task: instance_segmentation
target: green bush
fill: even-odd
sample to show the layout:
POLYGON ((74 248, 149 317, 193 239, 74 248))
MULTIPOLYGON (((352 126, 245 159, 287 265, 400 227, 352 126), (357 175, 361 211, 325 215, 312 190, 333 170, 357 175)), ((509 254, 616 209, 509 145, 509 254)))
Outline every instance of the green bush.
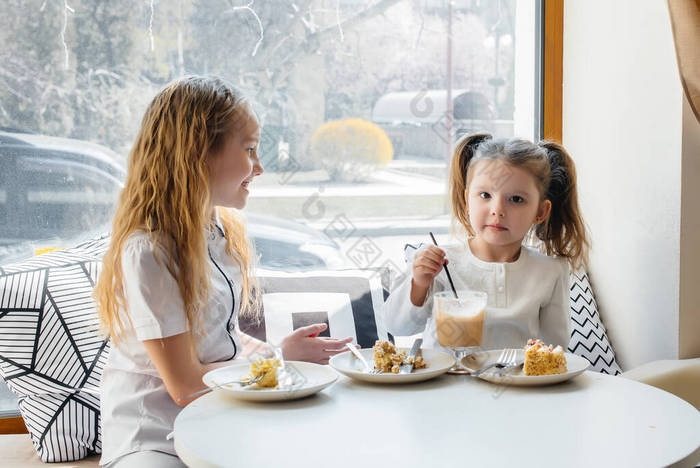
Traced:
POLYGON ((311 139, 311 153, 316 165, 326 170, 333 181, 359 181, 366 180, 372 171, 387 165, 393 159, 393 148, 391 142, 384 131, 376 124, 357 118, 352 118, 328 122, 320 126, 313 135, 311 139))

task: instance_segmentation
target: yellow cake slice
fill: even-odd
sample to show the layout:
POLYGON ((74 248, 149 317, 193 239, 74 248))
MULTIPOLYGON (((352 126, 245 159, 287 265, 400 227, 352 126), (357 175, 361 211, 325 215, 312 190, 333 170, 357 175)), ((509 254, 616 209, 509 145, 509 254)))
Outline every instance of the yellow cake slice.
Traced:
POLYGON ((277 368, 281 366, 281 362, 277 359, 273 358, 268 359, 260 358, 251 362, 250 375, 249 377, 251 380, 261 375, 262 375, 262 379, 256 383, 257 387, 274 388, 278 386, 277 372, 277 368))
POLYGON ((551 344, 547 347, 540 339, 536 340, 530 339, 525 348, 525 354, 523 371, 525 375, 531 376, 559 374, 567 372, 566 360, 563 349, 560 345, 555 347, 551 344))
POLYGON ((394 345, 388 341, 378 340, 373 347, 374 353, 374 368, 382 372, 398 373, 402 364, 412 363, 415 369, 419 369, 427 367, 421 355, 411 359, 407 358, 405 351, 398 351, 394 345))

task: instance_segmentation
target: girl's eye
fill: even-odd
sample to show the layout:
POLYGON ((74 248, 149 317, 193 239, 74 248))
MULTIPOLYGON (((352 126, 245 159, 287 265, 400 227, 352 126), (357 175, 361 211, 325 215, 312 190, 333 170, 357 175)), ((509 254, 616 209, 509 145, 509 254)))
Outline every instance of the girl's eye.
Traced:
POLYGON ((250 156, 254 155, 253 154, 256 150, 256 148, 252 147, 253 148, 248 148, 247 150, 250 156))
POLYGON ((479 195, 480 198, 484 199, 488 199, 490 198, 490 194, 486 192, 480 192, 479 195))
POLYGON ((511 201, 518 204, 524 202, 524 199, 520 196, 515 195, 517 196, 511 196, 511 201))

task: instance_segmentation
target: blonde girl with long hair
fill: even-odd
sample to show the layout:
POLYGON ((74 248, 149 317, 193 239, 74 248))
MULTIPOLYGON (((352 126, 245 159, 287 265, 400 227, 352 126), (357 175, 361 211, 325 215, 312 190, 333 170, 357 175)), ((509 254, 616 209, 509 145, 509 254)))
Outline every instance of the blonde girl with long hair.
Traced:
MULTIPOLYGON (((166 436, 172 431, 174 420, 180 409, 195 398, 188 396, 204 388, 202 375, 258 348, 262 343, 236 330, 237 315, 256 315, 259 298, 254 278, 255 254, 246 237, 244 223, 237 211, 245 206, 252 180, 263 172, 257 152, 260 136, 259 124, 248 101, 237 90, 218 78, 188 77, 168 85, 149 104, 128 161, 127 176, 114 219, 111 242, 95 292, 102 326, 114 343, 101 381, 102 466, 183 466, 166 436)), ((286 359, 325 363, 352 339, 315 338, 327 325, 317 324, 296 330, 279 344, 286 359)))
POLYGON ((484 291, 488 297, 485 326, 481 347, 487 349, 523 347, 531 337, 566 348, 570 338, 569 296, 568 281, 570 270, 586 264, 589 242, 578 204, 575 166, 573 160, 561 145, 550 142, 535 143, 521 139, 495 139, 487 134, 476 134, 460 139, 451 162, 449 186, 453 225, 457 228, 455 242, 439 247, 427 245, 416 252, 409 266, 408 280, 391 293, 384 308, 386 327, 393 334, 406 335, 424 331, 424 345, 438 347, 436 323, 432 314, 433 292, 451 289, 443 267, 447 264, 456 289, 484 291))

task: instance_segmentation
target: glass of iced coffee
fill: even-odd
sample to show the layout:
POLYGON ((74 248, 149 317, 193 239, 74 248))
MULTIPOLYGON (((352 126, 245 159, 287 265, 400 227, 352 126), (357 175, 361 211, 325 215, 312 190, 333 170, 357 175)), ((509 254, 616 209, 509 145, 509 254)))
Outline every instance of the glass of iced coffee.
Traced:
POLYGON ((439 344, 452 350, 456 359, 456 365, 447 372, 454 374, 465 374, 470 372, 462 363, 462 359, 476 350, 482 344, 487 296, 486 292, 463 290, 457 291, 457 298, 452 291, 437 292, 433 298, 433 313, 435 317, 439 344))

